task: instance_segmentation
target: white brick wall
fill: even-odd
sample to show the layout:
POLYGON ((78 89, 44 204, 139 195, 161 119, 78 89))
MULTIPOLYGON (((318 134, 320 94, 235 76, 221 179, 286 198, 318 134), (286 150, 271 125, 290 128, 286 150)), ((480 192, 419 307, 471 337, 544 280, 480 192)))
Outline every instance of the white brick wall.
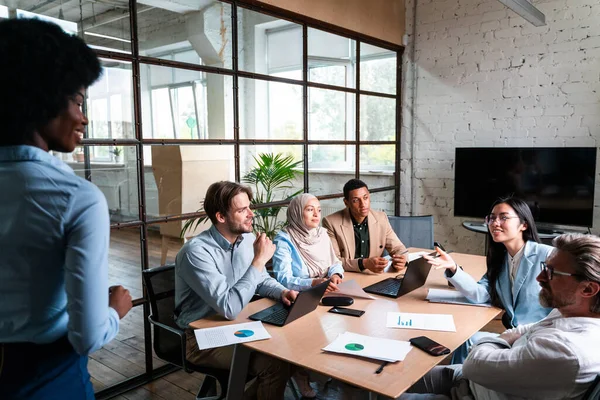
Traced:
MULTIPOLYGON (((401 214, 434 214, 436 239, 459 251, 483 253, 484 236, 469 232, 460 225, 464 219, 453 217, 454 148, 458 146, 598 146, 600 138, 600 0, 533 0, 534 4, 546 15, 546 27, 534 27, 496 0, 418 0, 416 11, 416 31, 413 30, 414 0, 406 0, 409 41, 404 54, 401 188, 401 214)), ((600 181, 597 176, 597 190, 593 233, 600 233, 600 181)))

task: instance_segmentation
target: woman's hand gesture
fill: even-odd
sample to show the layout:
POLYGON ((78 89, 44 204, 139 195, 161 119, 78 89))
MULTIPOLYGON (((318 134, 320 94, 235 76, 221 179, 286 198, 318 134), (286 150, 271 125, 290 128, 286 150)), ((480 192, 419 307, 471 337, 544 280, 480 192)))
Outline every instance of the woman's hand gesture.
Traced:
POLYGON ((450 271, 451 275, 455 273, 457 269, 457 265, 455 261, 450 257, 450 255, 436 246, 435 249, 438 254, 437 258, 429 255, 422 255, 435 269, 439 269, 444 268, 450 271))

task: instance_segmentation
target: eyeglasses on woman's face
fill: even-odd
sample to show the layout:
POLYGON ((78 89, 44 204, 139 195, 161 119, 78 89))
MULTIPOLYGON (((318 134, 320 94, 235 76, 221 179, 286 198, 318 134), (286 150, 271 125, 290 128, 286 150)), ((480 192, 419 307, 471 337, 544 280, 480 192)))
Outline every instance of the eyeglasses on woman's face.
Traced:
POLYGON ((498 221, 499 224, 502 225, 507 221, 514 218, 518 218, 520 217, 516 215, 502 214, 498 215, 490 214, 486 216, 485 215, 485 220, 486 224, 491 225, 498 221))

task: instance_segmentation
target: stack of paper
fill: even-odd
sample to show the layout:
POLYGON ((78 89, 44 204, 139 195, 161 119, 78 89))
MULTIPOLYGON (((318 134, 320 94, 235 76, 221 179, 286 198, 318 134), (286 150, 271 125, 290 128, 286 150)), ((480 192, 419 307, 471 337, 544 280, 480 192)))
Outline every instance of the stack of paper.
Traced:
POLYGON ((485 307, 491 307, 491 303, 473 303, 464 296, 459 292, 454 290, 434 289, 430 289, 426 298, 429 302, 440 303, 444 303, 466 305, 485 307))
POLYGON ((198 329, 194 330, 195 335, 199 349, 202 350, 206 349, 226 346, 234 344, 262 340, 271 338, 270 334, 266 331, 261 321, 245 323, 222 326, 212 328, 198 329))
POLYGON ((349 332, 342 333, 331 343, 322 350, 332 352, 346 354, 386 361, 391 362, 402 361, 412 348, 409 342, 380 338, 371 337, 349 332))
POLYGON ((426 314, 408 313, 388 312, 386 327, 391 328, 426 330, 431 330, 457 332, 452 315, 440 314, 426 314))
POLYGON ((337 285, 339 291, 325 293, 324 297, 339 296, 348 296, 356 298, 373 299, 376 298, 366 293, 354 279, 349 281, 345 281, 337 285))

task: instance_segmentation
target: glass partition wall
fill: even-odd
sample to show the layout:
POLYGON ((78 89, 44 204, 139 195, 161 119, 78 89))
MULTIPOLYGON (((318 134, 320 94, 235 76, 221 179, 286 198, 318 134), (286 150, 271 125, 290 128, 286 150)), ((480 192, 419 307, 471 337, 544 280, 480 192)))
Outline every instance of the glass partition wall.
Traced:
POLYGON ((58 24, 67 32, 80 36, 100 55, 104 75, 87 92, 85 107, 89 122, 83 145, 72 154, 54 154, 72 167, 78 175, 97 185, 107 198, 112 224, 109 260, 110 283, 127 286, 135 300, 133 309, 122 322, 118 337, 90 357, 89 368, 98 399, 111 397, 174 370, 152 354, 152 332, 147 321, 149 307, 141 280, 142 270, 172 262, 184 240, 207 228, 207 223, 197 223, 207 185, 219 180, 233 180, 250 183, 257 195, 257 217, 262 225, 274 226, 283 221, 288 197, 301 190, 321 197, 324 216, 343 208, 342 187, 347 180, 355 177, 366 181, 372 193, 372 207, 395 215, 399 209, 400 47, 266 5, 258 7, 255 2, 206 0, 190 1, 61 0, 40 2, 0 0, 0 18, 43 18, 58 24), (291 170, 290 181, 265 194, 260 182, 252 181, 252 172, 270 163, 291 170))

